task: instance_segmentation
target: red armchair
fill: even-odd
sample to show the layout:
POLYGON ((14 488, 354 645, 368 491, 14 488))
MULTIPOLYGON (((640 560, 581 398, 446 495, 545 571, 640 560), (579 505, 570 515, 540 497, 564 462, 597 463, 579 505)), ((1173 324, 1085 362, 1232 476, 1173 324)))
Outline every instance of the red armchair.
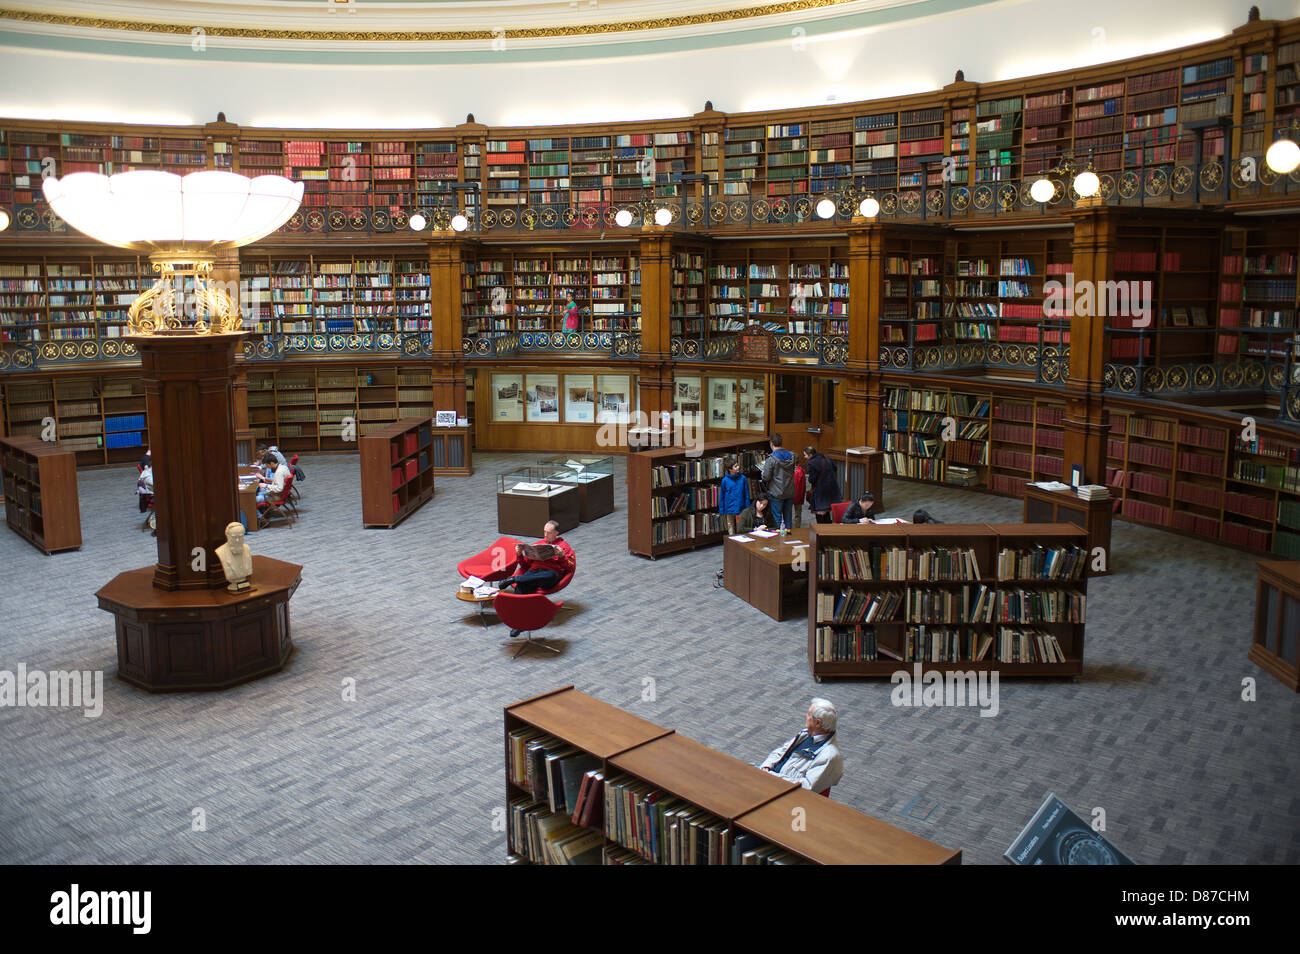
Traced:
POLYGON ((850 506, 852 502, 847 502, 833 503, 830 508, 831 518, 831 522, 836 524, 843 523, 845 513, 850 506))
POLYGON ((488 582, 494 582, 506 579, 512 575, 517 563, 515 548, 521 541, 504 535, 482 552, 460 562, 456 568, 464 579, 474 576, 488 582))
POLYGON ((258 521, 259 529, 267 527, 275 519, 282 519, 292 528, 294 519, 293 515, 294 507, 291 498, 293 479, 291 474, 285 480, 282 492, 275 498, 267 497, 264 503, 258 506, 258 521))
POLYGON ((529 645, 534 645, 558 655, 561 649, 549 645, 541 638, 534 638, 533 632, 541 629, 550 623, 563 605, 561 601, 552 601, 542 593, 526 594, 516 594, 505 592, 496 595, 493 607, 501 621, 514 630, 518 630, 524 639, 512 658, 517 658, 529 645))

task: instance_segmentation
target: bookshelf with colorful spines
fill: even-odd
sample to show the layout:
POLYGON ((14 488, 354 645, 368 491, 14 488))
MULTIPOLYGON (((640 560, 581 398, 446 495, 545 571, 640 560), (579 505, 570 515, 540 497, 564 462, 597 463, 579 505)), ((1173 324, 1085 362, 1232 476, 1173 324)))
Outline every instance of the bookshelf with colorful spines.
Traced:
POLYGON ((901 193, 911 190, 919 190, 919 195, 924 195, 925 190, 944 186, 942 162, 945 144, 944 110, 941 106, 901 111, 898 115, 898 165, 897 186, 901 193))
POLYGON ((70 549, 79 549, 82 543, 75 454, 56 443, 28 437, 0 437, 0 474, 6 522, 16 533, 47 554, 70 549))
POLYGON ((952 180, 954 186, 970 184, 970 172, 972 140, 972 121, 973 109, 968 106, 955 106, 950 109, 947 140, 948 144, 947 154, 953 158, 954 162, 952 180))
MULTIPOLYGON (((512 264, 513 286, 512 299, 515 318, 515 330, 523 332, 553 330, 556 289, 552 285, 551 257, 546 254, 526 252, 514 256, 512 264)), ((586 306, 584 298, 578 297, 580 306, 586 306)))
POLYGON ((398 419, 397 404, 397 369, 391 367, 360 367, 356 372, 358 436, 364 436, 386 427, 398 419))
POLYGON ((272 260, 270 266, 270 312, 275 325, 275 331, 280 334, 325 332, 322 322, 316 322, 313 311, 313 285, 312 262, 310 258, 272 260))
MULTIPOLYGON (((359 420, 358 401, 362 371, 355 367, 320 367, 315 369, 307 369, 303 376, 303 390, 294 398, 315 406, 306 408, 307 413, 313 412, 320 449, 351 449, 355 444, 344 440, 347 417, 356 421, 354 440, 372 429, 359 420)), ((285 419, 283 402, 288 390, 282 387, 276 398, 281 402, 278 412, 282 423, 285 419)), ((310 432, 305 429, 300 436, 311 438, 310 432)))
POLYGON ((708 254, 704 248, 674 249, 671 259, 672 273, 671 282, 670 332, 673 337, 704 338, 706 316, 709 306, 709 287, 706 276, 708 254))
POLYGON ((613 182, 612 163, 612 137, 608 135, 573 136, 570 141, 569 165, 571 200, 574 205, 583 208, 593 208, 603 213, 610 203, 613 182))
POLYGON ((945 270, 945 244, 943 240, 902 235, 891 236, 886 252, 880 334, 881 345, 923 345, 938 341, 942 317, 942 282, 945 270))
POLYGON ((459 151, 456 141, 421 141, 413 144, 414 151, 415 203, 420 209, 449 208, 456 205, 456 197, 449 187, 449 183, 459 181, 461 176, 459 151))
POLYGON ((694 741, 566 686, 505 707, 504 724, 508 862, 525 864, 959 864, 961 854, 898 829, 694 741), (804 819, 806 824, 790 826, 792 814, 804 819))
POLYGON ((60 446, 75 453, 78 466, 104 463, 105 436, 103 412, 98 379, 91 377, 59 377, 54 379, 54 416, 57 421, 57 435, 60 446))
POLYGON ((762 125, 746 125, 725 127, 722 137, 722 183, 721 194, 725 197, 737 196, 764 195, 766 179, 764 165, 766 128, 762 125))
POLYGON ((430 451, 432 419, 410 418, 375 424, 357 439, 360 460, 363 520, 363 526, 370 528, 393 528, 435 495, 433 466, 430 451))
POLYGON ((514 313, 512 271, 512 259, 508 252, 493 252, 479 255, 469 276, 473 283, 473 321, 466 326, 472 327, 479 336, 499 336, 509 334, 513 329, 514 313))
POLYGON ((25 343, 42 341, 48 339, 47 315, 47 292, 43 260, 0 263, 0 341, 25 343))
POLYGON ((721 542, 724 534, 722 519, 717 512, 717 496, 725 459, 733 455, 741 460, 744 472, 753 478, 769 448, 765 439, 705 442, 697 455, 692 456, 683 447, 670 447, 628 455, 627 487, 628 499, 636 503, 629 508, 628 531, 628 549, 631 553, 652 558, 669 553, 715 545, 721 542))
POLYGON ((786 275, 788 281, 789 315, 785 330, 797 334, 824 335, 848 335, 849 291, 847 249, 840 247, 790 247, 786 275))
POLYGON ((395 331, 399 326, 396 316, 394 281, 394 262, 392 258, 367 256, 363 258, 354 258, 352 263, 351 298, 354 329, 355 333, 378 333, 395 331))
POLYGON ((431 308, 431 294, 428 258, 398 259, 394 261, 393 307, 397 328, 404 331, 432 331, 431 308))
POLYGON ((501 207, 515 207, 520 205, 520 193, 527 185, 527 139, 512 138, 508 139, 490 139, 486 141, 483 157, 483 188, 486 208, 501 207))
POLYGON ((854 117, 853 125, 853 174, 863 188, 883 192, 896 189, 898 182, 900 147, 900 132, 897 112, 882 112, 854 117))
POLYGON ((1021 177, 1021 146, 1023 97, 1015 97, 981 100, 975 105, 973 140, 975 183, 1019 181, 1021 177))
POLYGON ((48 317, 48 338, 53 341, 96 337, 96 307, 93 268, 90 258, 74 261, 61 257, 57 259, 46 258, 45 264, 48 317))
POLYGON ((853 184, 854 148, 853 144, 854 120, 850 117, 809 122, 809 179, 807 191, 813 195, 814 199, 823 193, 840 193, 853 184))
MULTIPOLYGON (((1300 115, 1300 41, 1295 40, 1279 45, 1276 51, 1276 67, 1271 75, 1272 85, 1271 101, 1265 101, 1265 119, 1267 120, 1270 105, 1274 122, 1288 120, 1300 115)), ((1259 140, 1258 150, 1261 156, 1273 140, 1272 129, 1266 126, 1259 140)), ((1270 88, 1266 85, 1265 90, 1266 98, 1270 88)))
POLYGON ((570 149, 568 136, 526 139, 527 180, 526 184, 528 204, 538 210, 549 208, 561 210, 568 204, 570 188, 570 149))
POLYGON ((968 487, 986 487, 990 444, 991 395, 970 390, 950 390, 944 387, 911 388, 890 386, 885 389, 882 415, 883 433, 883 470, 886 475, 909 479, 943 482, 968 487))
POLYGON ((1122 128, 1124 111, 1125 81, 1121 77, 1076 85, 1073 92, 1073 133, 1076 144, 1082 140, 1092 151, 1091 157, 1094 168, 1099 174, 1105 172, 1116 173, 1123 168, 1123 134, 1097 130, 1104 129, 1118 118, 1122 128))
POLYGON ((749 257, 747 248, 732 246, 715 249, 708 259, 708 312, 707 337, 714 337, 742 330, 748 323, 748 275, 749 257))
POLYGON ((899 669, 917 662, 934 669, 998 670, 1001 676, 1077 676, 1082 673, 1086 614, 1087 532, 1071 524, 815 525, 811 537, 807 655, 813 677, 888 678, 899 669))
POLYGON ((766 125, 766 194, 770 197, 793 196, 807 193, 809 176, 809 124, 805 122, 787 122, 766 125))
POLYGON ((1219 330, 1216 350, 1221 355, 1246 355, 1269 360, 1285 360, 1285 341, 1292 336, 1297 325, 1297 253, 1300 249, 1300 239, 1294 226, 1270 225, 1253 228, 1232 228, 1225 230, 1219 293, 1219 330))
POLYGON ((655 168, 653 134, 642 132, 624 132, 612 136, 612 184, 611 201, 617 206, 624 206, 654 194, 655 168))
POLYGON ((655 197, 668 198, 678 197, 683 193, 678 178, 695 173, 695 153, 694 134, 690 131, 671 131, 653 133, 654 189, 655 197))
POLYGON ((1023 175, 1028 178, 1044 174, 1056 166, 1063 153, 1070 150, 1075 131, 1072 117, 1073 89, 1068 87, 1036 91, 1025 95, 1022 121, 1023 175))
MULTIPOLYGON (((275 331, 271 300, 271 264, 269 255, 248 251, 240 255, 239 275, 241 283, 246 293, 241 305, 244 328, 258 335, 271 334, 275 331)), ((122 306, 124 319, 126 306, 122 306)))
MULTIPOLYGON (((1192 132, 1200 133, 1200 161, 1205 163, 1223 160, 1227 144, 1225 123, 1234 118, 1234 89, 1237 83, 1235 57, 1230 55, 1182 66, 1178 117, 1181 137, 1176 147, 1166 147, 1155 161, 1187 163, 1195 161, 1197 154, 1192 132)), ((1153 161, 1145 158, 1148 165, 1153 161)))
POLYGON ((1175 151, 1180 130, 1178 122, 1179 72, 1177 68, 1168 68, 1126 78, 1124 112, 1087 121, 1095 130, 1097 143, 1091 145, 1099 151, 1112 151, 1101 146, 1102 139, 1109 143, 1117 139, 1115 130, 1122 129, 1123 160, 1126 168, 1140 169, 1169 162, 1175 151))
POLYGON ((309 264, 311 269, 309 314, 311 321, 302 325, 295 324, 293 330, 298 331, 306 330, 321 334, 353 334, 357 328, 357 309, 354 304, 353 261, 349 255, 338 258, 314 256, 309 264))

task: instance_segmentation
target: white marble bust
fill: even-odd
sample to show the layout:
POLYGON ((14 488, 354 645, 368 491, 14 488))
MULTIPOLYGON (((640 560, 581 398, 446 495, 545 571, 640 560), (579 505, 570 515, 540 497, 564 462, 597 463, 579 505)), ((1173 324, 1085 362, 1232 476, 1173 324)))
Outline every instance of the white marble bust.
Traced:
POLYGON ((245 531, 241 522, 230 522, 225 529, 227 542, 216 549, 216 553, 221 563, 228 585, 227 589, 232 592, 240 592, 250 589, 249 579, 253 570, 251 549, 245 542, 245 531))

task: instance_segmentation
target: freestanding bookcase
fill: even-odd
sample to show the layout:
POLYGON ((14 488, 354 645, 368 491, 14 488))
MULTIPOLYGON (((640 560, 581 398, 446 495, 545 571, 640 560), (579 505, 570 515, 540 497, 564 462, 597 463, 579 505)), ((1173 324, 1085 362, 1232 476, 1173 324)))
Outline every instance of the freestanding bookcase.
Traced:
POLYGON ((960 864, 961 854, 823 797, 567 686, 505 707, 505 775, 510 818, 507 849, 513 862, 556 863, 554 856, 535 850, 548 840, 585 846, 587 861, 606 864, 685 863, 668 861, 662 848, 671 837, 667 825, 688 826, 700 852, 695 864, 728 863, 740 838, 744 847, 784 852, 776 863, 849 864, 960 864), (578 778, 590 768, 604 777, 604 820, 598 830, 584 830, 570 821, 570 799, 578 778), (652 843, 643 834, 655 823, 661 836, 652 843), (571 759, 577 767, 572 773, 554 761, 571 759), (567 772, 568 795, 558 788, 567 772), (802 826, 791 823, 802 809, 802 826), (542 771, 535 773, 526 764, 531 760, 542 771))
POLYGON ((1001 676, 1077 676, 1082 672, 1088 559, 1086 531, 1071 524, 812 525, 807 656, 814 677, 889 677, 905 664, 922 663, 927 669, 975 671, 997 669, 1001 676), (1037 554, 1055 559, 1036 571, 1022 565, 998 572, 1006 553, 1029 561, 1037 554), (974 554, 978 575, 962 562, 964 553, 974 554))
POLYGON ((1248 658, 1294 691, 1300 692, 1300 562, 1286 561, 1268 561, 1258 563, 1257 594, 1254 636, 1248 658))
POLYGON ((57 444, 30 438, 0 438, 0 469, 2 473, 6 521, 13 530, 47 554, 81 547, 81 534, 75 451, 60 448, 57 444))
POLYGON ((430 450, 432 422, 430 418, 401 420, 359 439, 361 466, 363 524, 367 527, 394 527, 434 496, 434 474, 430 450))
POLYGON ((654 559, 661 555, 718 544, 722 539, 724 531, 717 498, 725 457, 741 457, 745 472, 751 479, 751 494, 757 487, 758 468, 770 445, 765 438, 755 440, 706 442, 698 455, 690 456, 685 447, 672 447, 631 454, 627 456, 628 552, 654 559))
POLYGON ((1043 489, 1026 482, 1024 493, 1024 507, 1023 518, 1026 523, 1072 523, 1087 531, 1089 552, 1101 547, 1105 555, 1105 571, 1094 570, 1090 561, 1089 576, 1111 575, 1110 554, 1111 527, 1114 498, 1083 500, 1072 490, 1056 491, 1043 489))

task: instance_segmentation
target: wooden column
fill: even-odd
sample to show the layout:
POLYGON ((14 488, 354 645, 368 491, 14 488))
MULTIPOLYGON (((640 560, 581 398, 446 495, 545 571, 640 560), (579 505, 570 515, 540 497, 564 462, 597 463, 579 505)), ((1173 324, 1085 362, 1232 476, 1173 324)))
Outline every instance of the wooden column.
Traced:
POLYGON ((638 384, 640 408, 650 427, 671 430, 671 426, 663 415, 672 413, 674 381, 671 353, 671 290, 672 286, 671 239, 662 227, 649 225, 642 228, 640 240, 640 255, 642 300, 641 317, 641 360, 638 366, 638 384))
MULTIPOLYGON (((211 276, 213 281, 223 283, 232 301, 238 302, 243 313, 244 327, 251 332, 256 330, 256 318, 244 309, 249 300, 244 294, 240 273, 240 254, 237 248, 220 253, 215 261, 211 276)), ((247 367, 243 361, 242 345, 236 352, 236 366, 233 382, 233 404, 235 428, 239 430, 249 430, 248 390, 247 367)))
POLYGON ((880 317, 883 299, 885 248, 884 227, 875 221, 855 216, 849 228, 849 356, 846 364, 847 378, 845 382, 845 421, 839 442, 848 447, 866 445, 881 448, 881 388, 879 363, 880 341, 880 317))
POLYGON ((154 471, 158 562, 153 575, 153 587, 165 590, 215 589, 227 585, 214 551, 225 542, 225 525, 238 519, 233 400, 234 357, 243 340, 243 333, 199 336, 187 333, 129 337, 140 353, 154 471), (205 569, 194 570, 196 547, 203 550, 205 569))
MULTIPOLYGON (((1105 316, 1078 313, 1096 308, 1071 308, 1070 329, 1070 356, 1064 423, 1063 478, 1068 482, 1074 464, 1082 466, 1085 483, 1104 483, 1109 422, 1103 401, 1103 370, 1106 358, 1105 316)), ((1086 301, 1095 303, 1100 283, 1113 280, 1118 224, 1115 212, 1100 205, 1086 207, 1081 204, 1068 214, 1074 222, 1073 273, 1075 296, 1090 282, 1093 291, 1086 301)))
POLYGON ((467 415, 467 401, 462 343, 463 333, 462 308, 462 273, 467 243, 457 232, 434 232, 429 244, 431 319, 433 339, 433 350, 431 370, 434 410, 456 410, 458 418, 467 415))

